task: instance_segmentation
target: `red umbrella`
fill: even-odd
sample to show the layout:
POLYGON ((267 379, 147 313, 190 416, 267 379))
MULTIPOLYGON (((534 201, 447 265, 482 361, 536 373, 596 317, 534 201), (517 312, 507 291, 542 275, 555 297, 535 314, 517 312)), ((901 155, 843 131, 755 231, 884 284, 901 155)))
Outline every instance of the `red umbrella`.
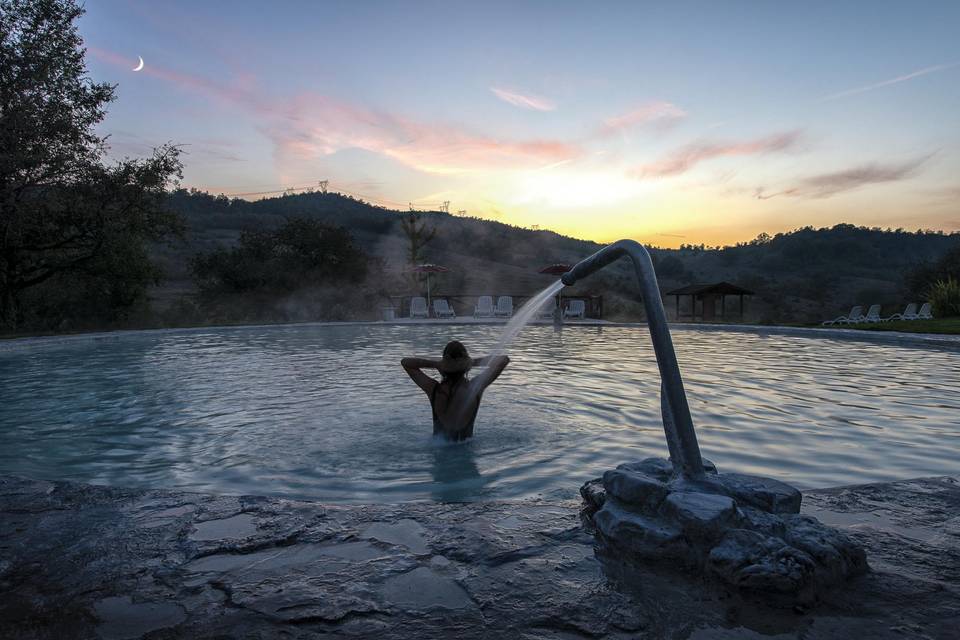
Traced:
POLYGON ((553 275, 561 275, 571 270, 573 266, 566 264, 560 263, 556 263, 543 268, 539 270, 539 273, 553 275))
MULTIPOLYGON (((568 264, 560 263, 555 263, 539 270, 539 273, 558 276, 571 270, 572 266, 568 264)), ((557 299, 557 308, 560 309, 562 302, 562 293, 558 292, 557 299)))
POLYGON ((411 272, 422 273, 427 273, 427 301, 428 315, 430 312, 430 273, 439 273, 450 272, 449 268, 440 265, 428 263, 416 265, 410 269, 411 272))

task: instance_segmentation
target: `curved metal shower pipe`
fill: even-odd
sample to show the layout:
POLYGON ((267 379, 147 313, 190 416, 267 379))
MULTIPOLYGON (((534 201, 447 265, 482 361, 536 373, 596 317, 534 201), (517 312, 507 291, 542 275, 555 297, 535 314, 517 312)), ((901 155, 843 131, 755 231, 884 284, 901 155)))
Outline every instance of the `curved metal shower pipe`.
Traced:
POLYGON ((569 271, 562 275, 561 280, 566 285, 571 285, 625 255, 632 260, 640 284, 650 332, 661 378, 661 411, 664 430, 675 473, 694 479, 704 477, 703 463, 668 326, 653 265, 649 253, 642 245, 632 240, 620 240, 600 250, 577 264, 569 271))

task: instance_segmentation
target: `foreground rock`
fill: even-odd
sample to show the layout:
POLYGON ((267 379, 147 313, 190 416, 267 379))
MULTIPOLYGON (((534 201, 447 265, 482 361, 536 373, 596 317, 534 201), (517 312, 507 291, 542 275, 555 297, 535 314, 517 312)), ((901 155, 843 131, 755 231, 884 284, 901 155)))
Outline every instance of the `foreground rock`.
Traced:
POLYGON ((641 562, 669 562, 715 578, 731 586, 760 593, 768 598, 775 594, 796 603, 814 602, 820 593, 868 570, 864 549, 843 533, 808 515, 799 515, 802 495, 795 488, 773 479, 732 473, 719 474, 714 464, 705 461, 706 478, 696 481, 673 477, 670 461, 660 458, 652 458, 625 464, 582 486, 586 514, 614 555, 629 556, 641 562))
MULTIPOLYGON (((0 638, 312 638, 322 634, 364 638, 763 638, 954 638, 960 621, 960 485, 949 477, 805 493, 803 513, 840 528, 869 553, 872 570, 799 610, 670 568, 635 565, 611 558, 580 522, 577 503, 513 502, 509 503, 336 506, 268 498, 215 496, 168 491, 138 491, 0 477, 0 638)), ((726 500, 680 496, 664 508, 686 527, 705 527, 737 517, 726 500)), ((714 562, 740 566, 743 543, 719 550, 714 562)), ((755 520, 754 532, 779 530, 778 520, 737 508, 755 520)), ((651 539, 671 540, 672 531, 649 532, 651 539)), ((751 537, 764 553, 777 553, 751 537)), ((801 519, 786 528, 805 526, 801 519)))

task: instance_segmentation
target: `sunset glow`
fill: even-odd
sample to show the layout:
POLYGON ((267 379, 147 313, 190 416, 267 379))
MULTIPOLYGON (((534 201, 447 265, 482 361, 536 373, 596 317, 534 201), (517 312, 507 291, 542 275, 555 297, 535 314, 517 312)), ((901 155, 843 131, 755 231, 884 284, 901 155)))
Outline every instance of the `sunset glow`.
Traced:
POLYGON ((691 243, 723 244, 807 225, 851 224, 960 230, 960 45, 951 32, 960 19, 958 5, 881 5, 866 13, 857 7, 695 3, 672 8, 626 4, 598 9, 579 4, 433 4, 297 5, 296 11, 266 11, 256 4, 217 10, 212 3, 104 3, 91 6, 81 23, 93 78, 118 84, 118 97, 102 129, 111 135, 112 156, 139 155, 168 140, 185 146, 185 185, 230 195, 283 191, 329 181, 330 187, 393 208, 435 208, 447 200, 451 211, 603 241, 624 236, 663 246, 691 243), (149 62, 141 72, 130 72, 140 56, 149 62))

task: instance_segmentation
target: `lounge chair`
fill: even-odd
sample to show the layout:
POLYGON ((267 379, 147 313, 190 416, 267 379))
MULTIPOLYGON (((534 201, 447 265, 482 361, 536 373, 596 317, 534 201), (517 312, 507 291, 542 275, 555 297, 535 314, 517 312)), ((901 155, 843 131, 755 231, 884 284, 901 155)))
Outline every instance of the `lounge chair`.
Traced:
POLYGON ((446 299, 441 298, 433 300, 434 315, 438 318, 455 318, 456 316, 454 311, 446 299))
POLYGON ((862 322, 875 323, 883 321, 880 315, 881 305, 875 304, 869 307, 867 314, 863 317, 862 322))
POLYGON ((497 303, 494 316, 498 317, 511 317, 513 313, 513 304, 511 296, 498 296, 497 303))
POLYGON ((928 302, 922 305, 917 315, 917 319, 928 320, 933 318, 931 310, 931 304, 928 302))
POLYGON ((426 299, 422 297, 411 298, 409 316, 411 318, 428 318, 429 314, 426 299))
POLYGON ((538 311, 538 317, 544 319, 552 319, 557 307, 555 298, 551 298, 543 303, 538 311))
POLYGON ((850 312, 844 316, 840 316, 832 320, 822 322, 822 326, 827 326, 837 324, 844 324, 858 322, 864 317, 862 313, 862 306, 858 305, 851 308, 850 312))
POLYGON ((883 321, 910 320, 917 319, 917 305, 914 303, 909 303, 902 313, 896 313, 888 317, 883 319, 883 321))
POLYGON ((571 300, 568 304, 564 311, 564 318, 573 317, 583 319, 585 318, 585 304, 583 300, 571 300))
POLYGON ((492 296, 479 296, 475 307, 474 316, 475 318, 484 317, 494 317, 494 311, 493 300, 492 296))

